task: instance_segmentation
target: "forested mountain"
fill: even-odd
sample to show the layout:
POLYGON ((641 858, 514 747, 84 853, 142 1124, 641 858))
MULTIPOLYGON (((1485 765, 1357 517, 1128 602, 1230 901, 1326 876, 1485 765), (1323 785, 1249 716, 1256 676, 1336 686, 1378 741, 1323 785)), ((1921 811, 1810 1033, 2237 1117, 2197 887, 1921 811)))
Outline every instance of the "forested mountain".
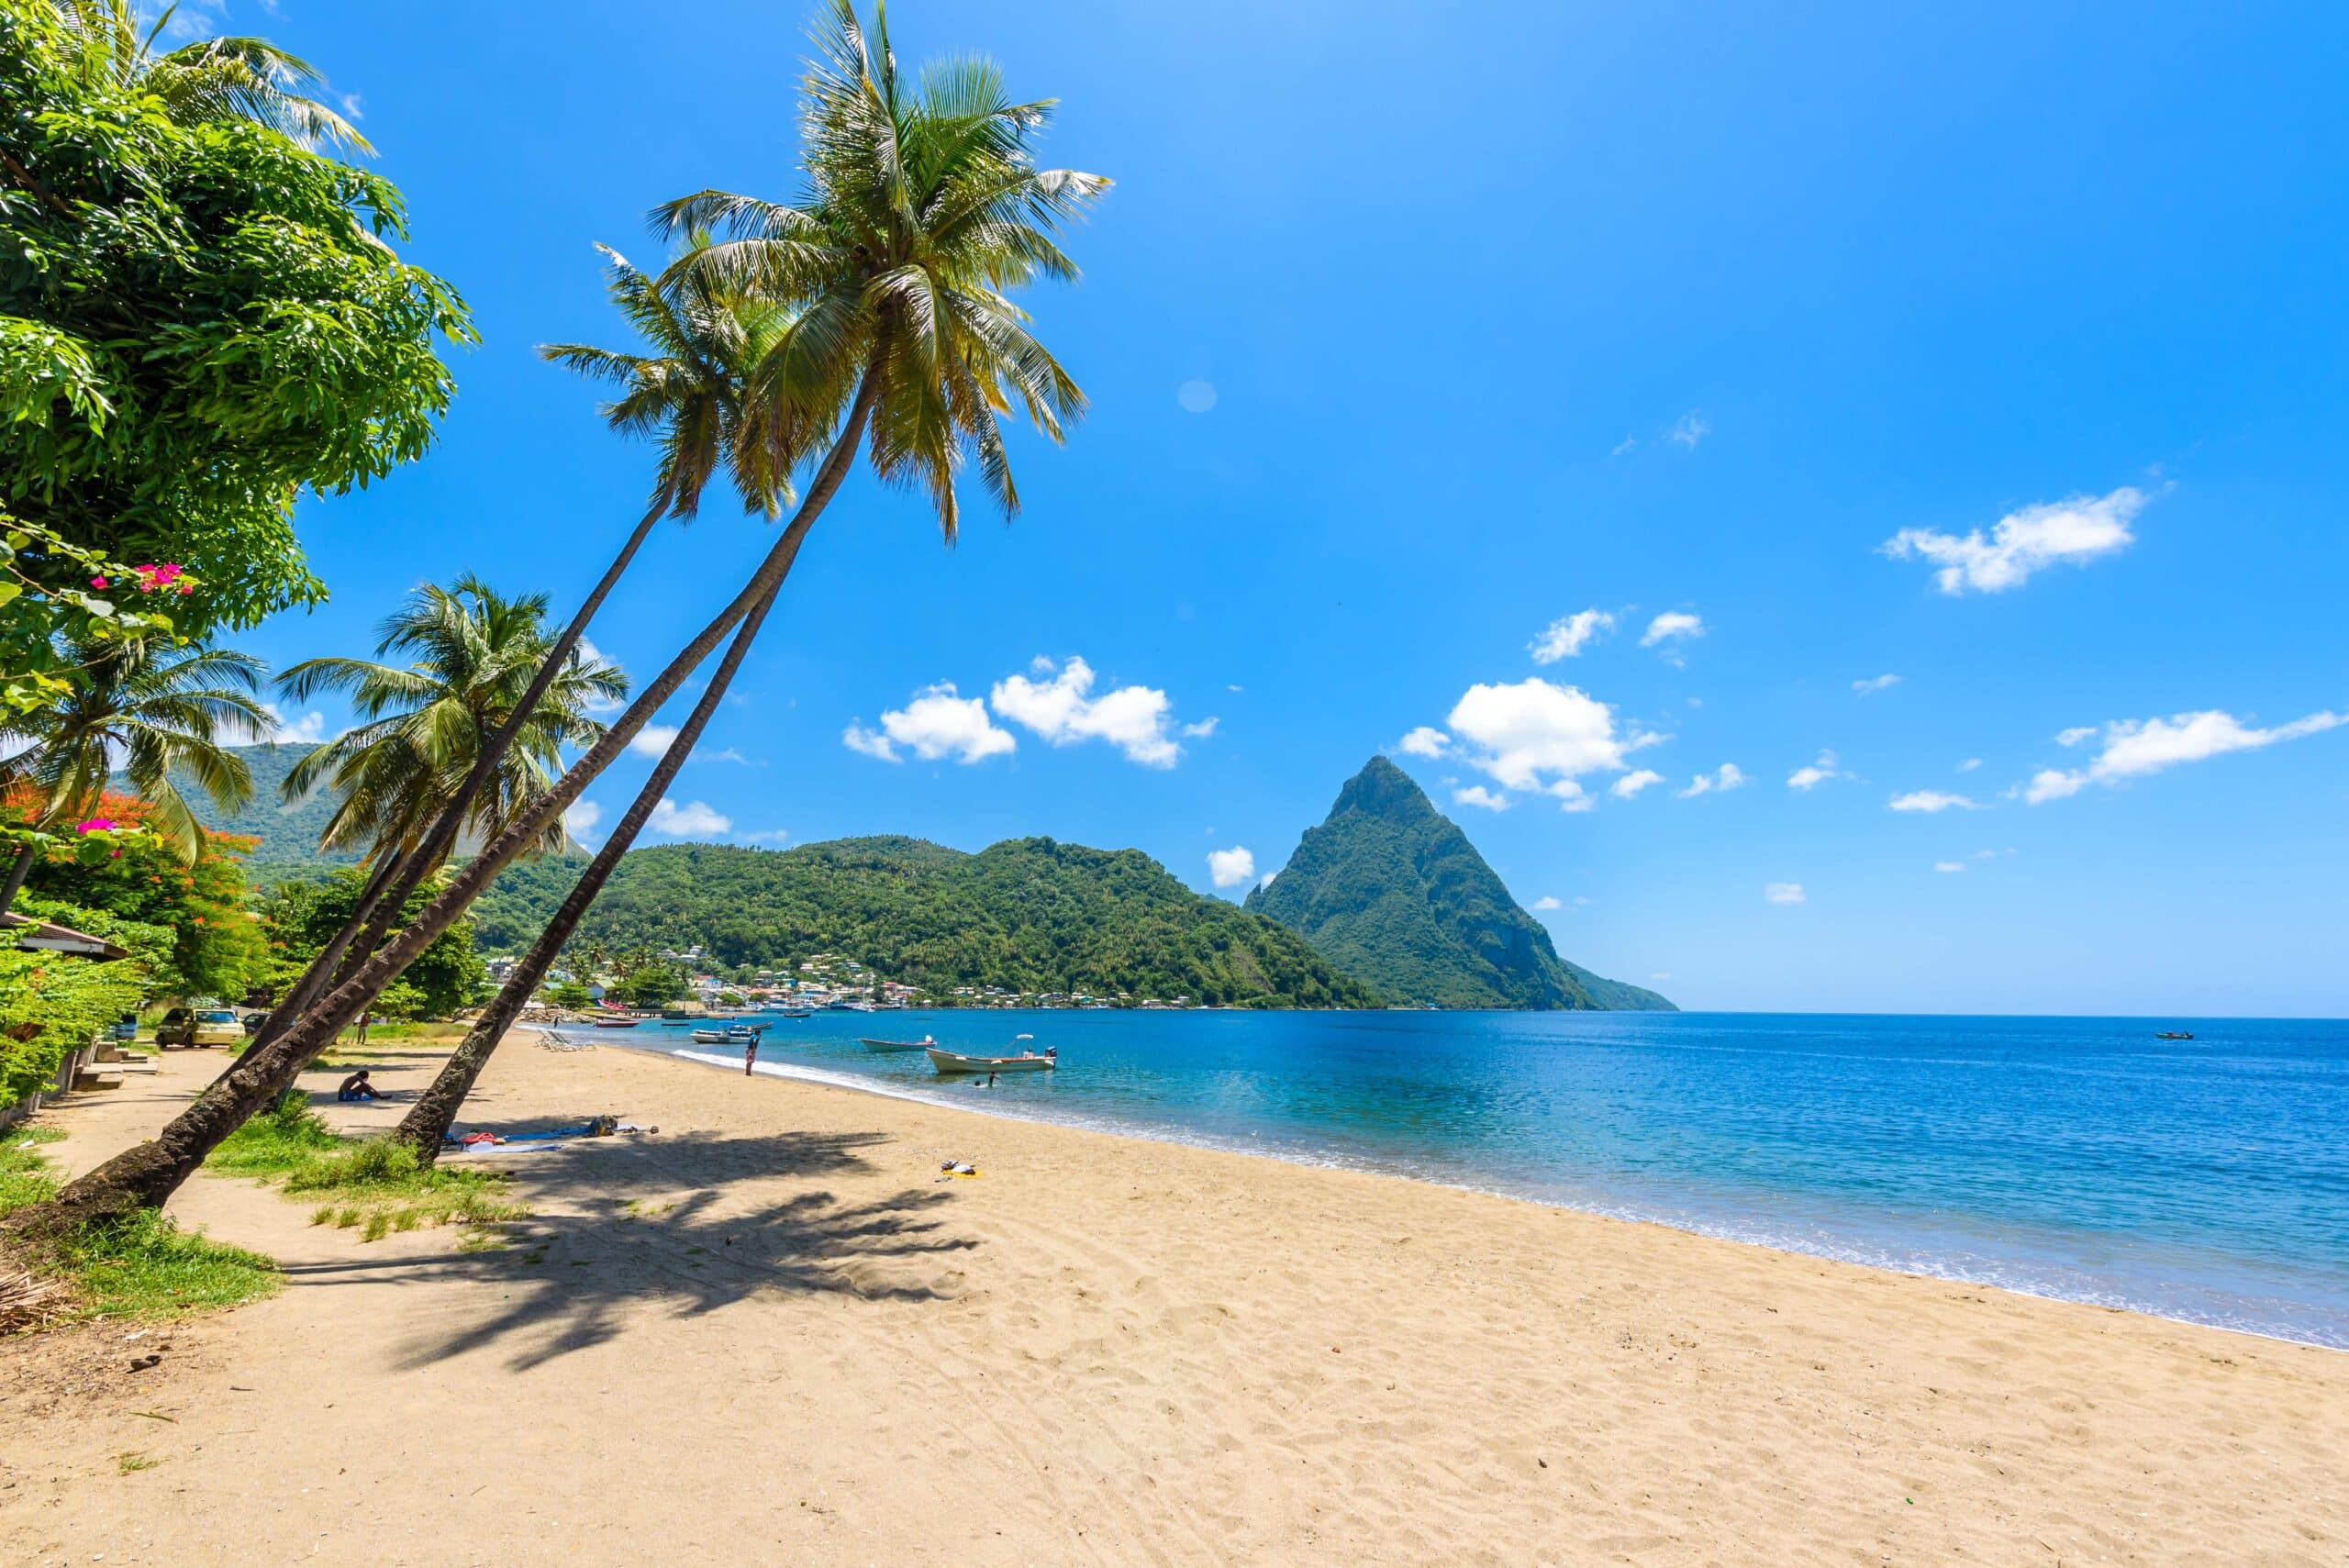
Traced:
POLYGON ((1559 959, 1547 930, 1518 905, 1460 829, 1438 812, 1417 784, 1384 756, 1376 756, 1344 786, 1327 820, 1306 833, 1295 855, 1273 881, 1251 894, 1245 906, 1297 931, 1330 962, 1397 1000, 1462 1008, 1674 1010, 1672 1004, 1654 993, 1598 976, 1559 959))
MULTIPOLYGON (((322 794, 289 806, 281 801, 279 792, 284 778, 311 748, 307 744, 262 745, 230 748, 247 765, 255 785, 252 798, 241 811, 222 813, 188 776, 173 775, 199 821, 213 828, 258 840, 257 845, 248 857, 249 876, 257 884, 265 885, 289 877, 315 875, 321 868, 355 863, 357 857, 347 854, 322 855, 318 849, 319 835, 335 808, 334 799, 322 794)), ((113 787, 130 793, 129 781, 117 775, 113 787)))
MULTIPOLYGON (((779 851, 689 843, 635 850, 626 855, 581 926, 573 945, 685 949, 698 944, 719 967, 780 965, 822 951, 857 960, 885 976, 938 991, 966 984, 1282 1006, 1373 1006, 1379 999, 1275 921, 1190 891, 1139 850, 1104 851, 1038 838, 1006 841, 974 854, 916 840, 889 837, 837 840, 779 851)), ((570 854, 511 867, 474 906, 482 945, 490 952, 515 952, 534 937, 585 865, 584 858, 570 854)))

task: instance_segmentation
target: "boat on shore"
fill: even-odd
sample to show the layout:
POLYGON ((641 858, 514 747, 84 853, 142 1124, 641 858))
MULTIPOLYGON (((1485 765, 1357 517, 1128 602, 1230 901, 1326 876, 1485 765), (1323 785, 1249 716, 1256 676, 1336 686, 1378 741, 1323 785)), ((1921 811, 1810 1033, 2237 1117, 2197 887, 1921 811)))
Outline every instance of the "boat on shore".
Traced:
POLYGON ((919 1041, 907 1041, 866 1038, 860 1040, 860 1043, 866 1051, 879 1053, 904 1052, 929 1050, 936 1044, 932 1038, 926 1036, 919 1041))
MULTIPOLYGON (((1017 1055, 992 1056, 965 1054, 948 1051, 932 1045, 925 1047, 931 1064, 940 1075, 989 1074, 1019 1072, 1048 1071, 1056 1069, 1056 1048, 1052 1048, 1041 1054, 1030 1050, 1017 1055)), ((1014 1042, 1033 1040, 1032 1035, 1020 1034, 1014 1042)))

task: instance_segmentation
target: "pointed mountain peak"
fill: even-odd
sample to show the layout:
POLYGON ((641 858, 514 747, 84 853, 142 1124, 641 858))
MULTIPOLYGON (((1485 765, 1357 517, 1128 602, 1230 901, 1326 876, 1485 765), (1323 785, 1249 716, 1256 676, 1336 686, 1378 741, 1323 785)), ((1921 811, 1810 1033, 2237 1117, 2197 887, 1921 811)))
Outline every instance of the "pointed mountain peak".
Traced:
POLYGON ((1384 754, 1374 755, 1363 769, 1343 786, 1330 816, 1334 818, 1351 811, 1398 823, 1409 823, 1440 815, 1420 787, 1384 754))

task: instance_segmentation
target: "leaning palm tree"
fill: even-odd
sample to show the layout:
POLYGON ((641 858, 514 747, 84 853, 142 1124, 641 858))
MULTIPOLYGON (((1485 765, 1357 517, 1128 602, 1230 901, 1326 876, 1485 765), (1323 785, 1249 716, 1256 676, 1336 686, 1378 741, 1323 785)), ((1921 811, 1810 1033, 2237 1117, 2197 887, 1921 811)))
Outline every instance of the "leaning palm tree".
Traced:
POLYGON ((442 795, 441 810, 399 861, 382 861, 346 927, 323 947, 273 1016, 262 1040, 273 1041, 326 985, 347 976, 382 940, 409 896, 450 854, 508 751, 573 655, 593 618, 660 521, 697 516, 703 493, 721 467, 729 471, 746 509, 774 516, 790 497, 788 473, 774 469, 767 451, 740 450, 740 391, 746 369, 767 347, 778 312, 772 306, 727 299, 702 286, 667 296, 617 252, 607 248, 609 294, 624 317, 637 327, 652 352, 630 354, 579 344, 547 345, 542 354, 594 377, 621 383, 621 394, 602 411, 616 430, 656 439, 661 454, 648 505, 606 572, 542 659, 536 677, 509 708, 505 724, 478 748, 469 774, 442 795))
MULTIPOLYGON (((355 851, 378 866, 416 855, 493 735, 504 728, 548 653, 547 595, 507 597, 470 574, 448 587, 423 584, 383 623, 373 659, 320 658, 295 664, 278 677, 280 695, 297 703, 328 691, 343 695, 362 722, 310 751, 288 772, 281 794, 294 803, 325 791, 338 801, 321 834, 321 851, 355 851)), ((561 748, 591 746, 606 728, 589 711, 626 696, 627 680, 614 666, 581 658, 574 650, 496 764, 487 787, 465 803, 465 832, 484 842, 514 814, 546 793, 562 770, 561 748)), ((540 835, 534 847, 552 851, 567 842, 559 819, 540 835)), ((423 869, 428 876, 446 860, 445 851, 423 869)))
POLYGON ((1075 275, 1051 236, 1108 186, 1100 177, 1034 167, 1031 144, 1050 106, 1010 102, 993 67, 974 62, 933 72, 915 90, 902 81, 882 35, 876 61, 848 0, 835 0, 802 108, 808 189, 793 208, 708 193, 671 205, 658 217, 670 231, 726 230, 731 238, 688 249, 686 272, 707 272, 714 293, 768 301, 786 316, 752 374, 743 428, 769 444, 775 473, 813 462, 799 505, 758 567, 725 608, 693 638, 544 797, 512 818, 400 931, 308 1006, 281 1038, 247 1052, 158 1135, 78 1178, 51 1200, 0 1219, 0 1235, 34 1232, 161 1203, 229 1132, 284 1089, 353 1016, 594 781, 720 644, 727 651, 678 736, 540 940, 558 951, 616 860, 650 817, 745 656, 807 534, 866 447, 880 477, 925 489, 949 538, 957 524, 956 476, 972 460, 1007 513, 1018 504, 996 419, 1018 405, 1052 438, 1083 409, 1082 395, 1001 291, 1038 279, 1075 275))
POLYGON ((80 41, 83 72, 157 96, 173 119, 184 124, 240 118, 272 128, 307 150, 328 145, 372 154, 373 149, 351 124, 306 92, 325 89, 325 79, 308 62, 256 37, 214 37, 160 52, 154 45, 180 7, 170 5, 147 25, 129 0, 53 0, 61 21, 80 41))
MULTIPOLYGON (((203 829, 175 774, 184 777, 225 811, 239 808, 250 799, 253 784, 244 762, 219 742, 222 732, 263 732, 271 720, 255 699, 263 666, 244 653, 202 647, 176 648, 157 641, 64 646, 60 662, 77 671, 68 693, 50 707, 0 718, 0 745, 25 748, 8 761, 12 779, 39 802, 32 827, 44 831, 95 807, 117 766, 150 809, 149 821, 185 860, 194 861, 203 844, 203 829)), ((0 914, 11 906, 39 854, 36 840, 20 847, 0 894, 0 914)))
MULTIPOLYGON (((883 24, 876 60, 849 0, 838 0, 807 78, 801 132, 808 153, 808 191, 791 206, 708 191, 660 208, 655 226, 686 241, 651 295, 629 312, 640 323, 699 300, 723 300, 763 345, 729 409, 734 450, 786 472, 828 447, 785 541, 795 550, 870 429, 869 458, 880 478, 925 489, 949 543, 959 523, 956 475, 971 455, 1007 516, 1019 506, 996 417, 1018 403, 1052 439, 1083 407, 1082 394, 1000 290, 1043 277, 1073 279, 1077 272, 1052 233, 1108 187, 1100 176, 1035 168, 1030 146, 1052 106, 1012 102, 992 63, 967 60, 928 72, 915 90, 901 83, 883 24)), ((672 745, 562 904, 396 1133, 423 1159, 432 1159, 472 1084, 662 797, 714 712, 783 578, 777 573, 672 745)), ((593 371, 608 361, 572 354, 567 362, 593 371)))

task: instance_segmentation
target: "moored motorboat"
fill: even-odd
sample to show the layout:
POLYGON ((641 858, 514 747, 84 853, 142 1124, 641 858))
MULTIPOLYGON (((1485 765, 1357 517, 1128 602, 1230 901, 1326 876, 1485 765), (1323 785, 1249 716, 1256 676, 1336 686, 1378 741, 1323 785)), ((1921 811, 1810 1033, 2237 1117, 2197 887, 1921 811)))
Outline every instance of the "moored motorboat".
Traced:
POLYGON ((869 1051, 884 1053, 896 1052, 907 1052, 927 1050, 932 1047, 935 1042, 930 1037, 927 1036, 920 1041, 905 1041, 866 1038, 860 1040, 860 1043, 869 1051))
POLYGON ((724 1029, 696 1028, 691 1031, 690 1038, 695 1043, 710 1044, 747 1045, 758 1040, 763 1032, 760 1028, 739 1024, 724 1029))
POLYGON ((2196 1038, 2190 1031, 2160 1031, 2155 1036, 2156 1040, 2191 1040, 2196 1038))
POLYGON ((637 1027, 641 1020, 634 1018, 612 1018, 594 1019, 594 1027, 600 1029, 629 1029, 637 1027))
MULTIPOLYGON (((996 1073, 1013 1072, 1048 1071, 1056 1068, 1056 1048, 1050 1048, 1041 1055, 1030 1050, 1017 1055, 994 1056, 972 1055, 947 1051, 935 1046, 927 1046, 927 1054, 935 1071, 941 1075, 996 1073)), ((1033 1040, 1032 1035, 1020 1034, 1014 1042, 1033 1040)))

